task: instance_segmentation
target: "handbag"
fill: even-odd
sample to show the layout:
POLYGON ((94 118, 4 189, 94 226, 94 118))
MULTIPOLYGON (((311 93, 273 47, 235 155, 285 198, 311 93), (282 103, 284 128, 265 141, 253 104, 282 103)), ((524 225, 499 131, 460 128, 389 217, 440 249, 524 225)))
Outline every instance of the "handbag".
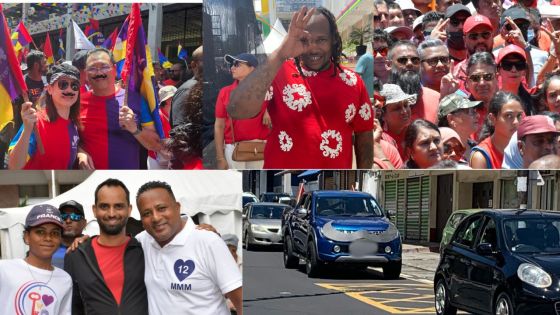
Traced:
POLYGON ((232 160, 239 162, 257 161, 264 160, 264 149, 267 142, 261 141, 241 141, 237 142, 235 141, 234 128, 233 120, 230 117, 231 124, 233 143, 234 141, 234 149, 232 155, 232 160))

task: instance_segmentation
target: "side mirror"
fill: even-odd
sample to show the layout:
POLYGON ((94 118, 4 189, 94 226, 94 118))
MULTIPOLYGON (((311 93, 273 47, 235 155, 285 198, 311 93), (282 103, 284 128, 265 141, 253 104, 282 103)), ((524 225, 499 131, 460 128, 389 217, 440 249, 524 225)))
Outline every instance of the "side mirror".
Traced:
POLYGON ((296 214, 297 216, 302 218, 307 216, 308 214, 308 210, 302 207, 296 210, 296 214))
POLYGON ((242 219, 246 219, 247 217, 247 215, 246 214, 242 214, 242 219))
POLYGON ((493 249, 491 244, 489 243, 480 243, 476 248, 476 252, 481 255, 484 256, 492 256, 493 254, 493 249))

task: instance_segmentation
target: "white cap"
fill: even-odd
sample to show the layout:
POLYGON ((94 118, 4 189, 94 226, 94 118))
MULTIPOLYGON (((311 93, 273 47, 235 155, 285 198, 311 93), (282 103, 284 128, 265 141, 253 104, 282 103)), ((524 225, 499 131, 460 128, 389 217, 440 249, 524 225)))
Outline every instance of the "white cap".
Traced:
POLYGON ((418 26, 422 25, 423 20, 424 16, 425 15, 421 15, 415 19, 413 23, 412 29, 413 29, 414 32, 418 26))
POLYGON ((409 10, 414 10, 418 12, 420 14, 422 14, 422 12, 414 6, 414 3, 410 0, 396 0, 396 2, 400 7, 402 11, 409 10))

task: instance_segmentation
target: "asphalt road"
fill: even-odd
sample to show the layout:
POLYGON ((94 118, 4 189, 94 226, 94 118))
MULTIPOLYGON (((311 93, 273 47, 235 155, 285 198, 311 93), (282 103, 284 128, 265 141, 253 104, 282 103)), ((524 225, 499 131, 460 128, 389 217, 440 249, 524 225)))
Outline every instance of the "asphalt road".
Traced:
POLYGON ((404 266, 400 280, 384 280, 381 269, 369 269, 365 271, 350 271, 339 268, 331 268, 319 278, 312 279, 308 278, 304 271, 304 265, 300 264, 300 269, 285 269, 283 265, 281 248, 269 249, 265 248, 254 251, 244 251, 244 314, 322 314, 434 314, 433 293, 431 281, 434 273, 412 267, 404 266))

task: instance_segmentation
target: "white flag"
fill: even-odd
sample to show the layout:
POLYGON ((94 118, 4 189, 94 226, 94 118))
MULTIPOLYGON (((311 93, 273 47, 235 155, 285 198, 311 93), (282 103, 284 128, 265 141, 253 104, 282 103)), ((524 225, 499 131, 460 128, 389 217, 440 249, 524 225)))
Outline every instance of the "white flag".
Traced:
POLYGON ((74 32, 75 44, 75 49, 80 50, 86 50, 95 49, 95 46, 90 42, 82 31, 76 23, 72 20, 74 32))

